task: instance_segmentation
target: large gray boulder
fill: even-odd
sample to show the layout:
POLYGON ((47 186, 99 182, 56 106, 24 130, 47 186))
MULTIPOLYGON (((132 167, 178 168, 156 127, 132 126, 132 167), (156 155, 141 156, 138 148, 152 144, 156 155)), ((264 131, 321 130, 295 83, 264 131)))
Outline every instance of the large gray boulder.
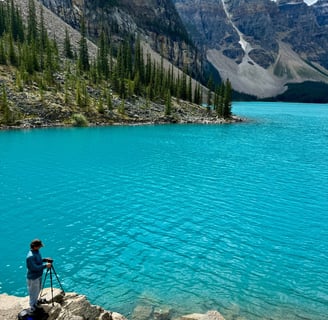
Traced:
POLYGON ((195 313, 183 316, 178 320, 225 320, 223 316, 217 311, 209 311, 205 314, 203 314, 195 313))

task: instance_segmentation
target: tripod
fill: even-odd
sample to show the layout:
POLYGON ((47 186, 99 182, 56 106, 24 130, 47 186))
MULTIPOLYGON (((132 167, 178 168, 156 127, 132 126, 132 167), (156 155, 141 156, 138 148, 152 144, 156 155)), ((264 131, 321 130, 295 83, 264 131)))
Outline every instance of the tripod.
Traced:
POLYGON ((42 292, 44 288, 45 284, 48 274, 50 275, 51 294, 52 300, 51 298, 52 304, 54 307, 53 294, 53 279, 52 275, 54 274, 57 280, 58 284, 59 284, 63 294, 65 295, 65 293, 61 283, 55 270, 52 264, 51 267, 47 269, 47 272, 46 272, 42 287, 39 297, 39 300, 41 300, 42 292))

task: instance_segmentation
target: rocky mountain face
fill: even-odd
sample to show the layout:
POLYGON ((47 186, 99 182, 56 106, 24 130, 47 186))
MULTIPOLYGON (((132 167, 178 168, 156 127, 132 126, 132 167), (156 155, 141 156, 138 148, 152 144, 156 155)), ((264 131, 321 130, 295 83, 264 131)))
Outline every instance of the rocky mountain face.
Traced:
POLYGON ((285 91, 287 83, 300 83, 307 81, 328 82, 328 0, 320 0, 310 7, 301 0, 279 0, 275 2, 268 0, 174 0, 177 9, 191 37, 199 48, 203 49, 208 59, 219 72, 222 78, 229 78, 235 90, 262 98, 275 96, 285 91))
POLYGON ((189 36, 184 25, 171 0, 118 0, 40 0, 44 5, 71 26, 79 30, 82 16, 84 17, 86 24, 88 37, 93 39, 96 44, 101 30, 105 30, 114 40, 120 41, 126 37, 140 35, 142 39, 148 43, 152 48, 181 69, 186 68, 191 71, 194 77, 202 77, 203 61, 207 61, 197 55, 197 50, 190 40, 189 36))
POLYGON ((317 18, 317 21, 320 26, 327 26, 328 24, 328 4, 326 0, 319 0, 313 5, 313 9, 317 18))
POLYGON ((90 36, 96 36, 101 28, 116 34, 132 33, 133 34, 137 32, 151 34, 151 32, 165 36, 171 36, 178 41, 182 42, 188 40, 188 35, 178 14, 172 2, 167 0, 148 0, 144 1, 136 0, 123 0, 119 1, 113 0, 40 0, 44 5, 59 16, 66 22, 75 27, 79 27, 82 14, 85 18, 87 23, 90 36))

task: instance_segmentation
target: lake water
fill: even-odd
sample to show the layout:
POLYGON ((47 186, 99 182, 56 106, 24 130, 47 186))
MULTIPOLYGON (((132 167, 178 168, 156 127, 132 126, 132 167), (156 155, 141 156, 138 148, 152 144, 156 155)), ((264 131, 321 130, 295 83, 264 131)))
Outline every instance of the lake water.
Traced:
POLYGON ((130 126, 95 128, 42 129, 0 132, 0 293, 27 296, 25 284, 25 258, 31 239, 38 237, 46 244, 40 253, 54 258, 54 265, 66 292, 74 291, 87 295, 91 302, 131 317, 136 306, 143 305, 162 308, 171 307, 177 315, 214 309, 219 311, 228 319, 301 319, 324 320, 328 315, 328 105, 260 103, 234 103, 233 112, 248 117, 249 122, 229 125, 184 125, 130 126))

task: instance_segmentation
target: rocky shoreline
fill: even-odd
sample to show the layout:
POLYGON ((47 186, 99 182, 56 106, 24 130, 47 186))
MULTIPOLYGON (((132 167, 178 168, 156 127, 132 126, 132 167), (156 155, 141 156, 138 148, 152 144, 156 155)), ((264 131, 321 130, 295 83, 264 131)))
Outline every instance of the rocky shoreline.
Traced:
MULTIPOLYGON (((168 308, 158 308, 142 306, 137 306, 129 318, 117 312, 106 310, 99 306, 93 305, 87 300, 86 296, 75 293, 64 293, 58 289, 45 288, 42 293, 42 298, 45 302, 39 306, 48 314, 48 320, 225 320, 223 316, 217 311, 209 311, 203 314, 195 313, 174 317, 172 311, 168 308)), ((18 297, 5 294, 0 294, 0 319, 7 320, 16 320, 19 313, 24 309, 28 308, 28 297, 18 297)))
MULTIPOLYGON (((226 119, 218 117, 216 111, 199 105, 171 97, 171 103, 170 112, 167 112, 164 99, 159 97, 155 102, 140 96, 134 96, 124 100, 112 92, 110 94, 110 102, 104 103, 99 90, 88 86, 88 93, 89 97, 87 105, 80 107, 74 103, 74 95, 72 91, 64 93, 60 90, 51 89, 41 90, 38 85, 34 83, 24 85, 19 91, 16 85, 14 72, 11 67, 0 66, 0 86, 4 83, 6 87, 5 102, 8 111, 5 116, 4 102, 0 103, 0 130, 56 127, 130 125, 190 123, 207 124, 219 124, 240 122, 245 120, 235 116, 226 119)), ((63 82, 62 75, 58 74, 56 81, 59 83, 63 82)), ((3 96, 0 101, 4 100, 3 96)))
POLYGON ((231 118, 227 119, 218 118, 214 117, 204 117, 184 119, 177 120, 164 117, 161 119, 155 119, 152 121, 146 119, 125 121, 107 122, 102 121, 93 123, 89 123, 89 122, 85 125, 77 125, 73 123, 68 123, 57 121, 54 122, 42 121, 43 120, 38 118, 30 119, 26 119, 22 121, 18 124, 8 126, 6 125, 0 124, 0 131, 9 130, 31 129, 46 128, 58 128, 81 127, 95 127, 118 126, 127 126, 154 125, 177 124, 230 124, 234 123, 245 122, 246 119, 236 116, 232 116, 231 118))
POLYGON ((24 99, 24 95, 18 98, 16 94, 15 104, 16 114, 20 115, 10 125, 0 124, 0 130, 41 128, 64 127, 89 127, 100 126, 123 125, 187 124, 226 124, 246 121, 246 120, 234 115, 227 119, 221 118, 217 116, 216 112, 208 108, 200 106, 183 101, 178 101, 172 97, 172 111, 170 115, 165 115, 165 106, 161 104, 147 101, 142 98, 137 98, 133 100, 127 100, 123 102, 118 98, 113 98, 113 106, 111 110, 105 109, 100 112, 95 107, 91 107, 87 110, 75 110, 60 103, 56 103, 49 97, 48 101, 39 102, 33 99, 29 96, 24 99), (124 104, 124 108, 122 111, 122 104, 124 104))

